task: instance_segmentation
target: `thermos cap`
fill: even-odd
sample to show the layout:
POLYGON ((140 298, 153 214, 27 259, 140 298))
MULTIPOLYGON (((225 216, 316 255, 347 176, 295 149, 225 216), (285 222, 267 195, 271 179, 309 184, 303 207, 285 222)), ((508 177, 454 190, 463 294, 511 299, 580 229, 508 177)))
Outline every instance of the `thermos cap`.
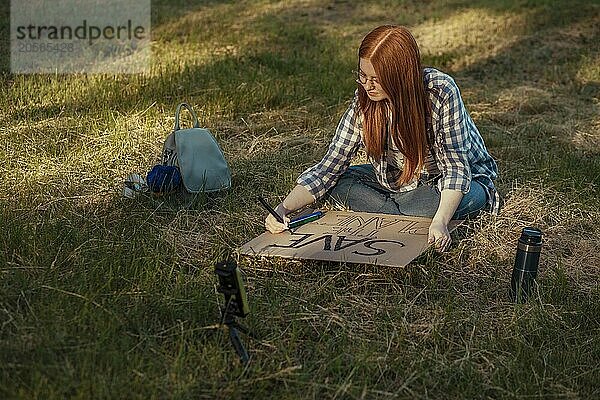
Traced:
POLYGON ((532 227, 523 228, 519 242, 530 245, 542 245, 542 233, 539 229, 532 227))

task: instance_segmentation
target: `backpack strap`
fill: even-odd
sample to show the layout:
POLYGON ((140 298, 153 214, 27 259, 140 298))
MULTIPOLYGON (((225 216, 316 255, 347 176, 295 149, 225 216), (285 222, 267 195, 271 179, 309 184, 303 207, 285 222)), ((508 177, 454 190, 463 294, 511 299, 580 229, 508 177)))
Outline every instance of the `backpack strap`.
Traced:
POLYGON ((182 103, 180 104, 179 104, 176 111, 175 120, 174 131, 180 130, 179 118, 182 107, 186 108, 191 114, 193 118, 194 124, 194 128, 198 128, 200 127, 198 119, 196 114, 192 108, 191 107, 191 106, 186 103, 182 103))

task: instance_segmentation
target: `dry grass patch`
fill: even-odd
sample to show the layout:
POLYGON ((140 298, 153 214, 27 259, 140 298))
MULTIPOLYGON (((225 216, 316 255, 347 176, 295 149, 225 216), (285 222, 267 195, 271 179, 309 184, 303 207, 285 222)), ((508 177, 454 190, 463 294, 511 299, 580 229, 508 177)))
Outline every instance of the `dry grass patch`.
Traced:
POLYGON ((536 184, 528 182, 528 184, 515 184, 510 192, 506 194, 506 200, 499 216, 485 216, 473 223, 473 234, 460 242, 458 249, 454 256, 461 260, 450 260, 447 266, 457 268, 465 274, 472 275, 495 276, 499 273, 509 277, 514 259, 517 240, 522 229, 527 226, 536 226, 544 232, 544 242, 540 264, 540 277, 551 276, 557 273, 565 273, 573 287, 584 293, 590 294, 600 287, 600 229, 597 224, 600 219, 600 214, 595 206, 575 202, 575 193, 567 195, 556 188, 540 183, 536 184))
POLYGON ((467 9, 438 20, 428 20, 416 26, 412 30, 424 56, 431 56, 438 57, 446 55, 450 57, 447 66, 454 70, 463 69, 473 64, 494 56, 523 39, 523 35, 527 31, 528 11, 522 11, 518 13, 513 12, 501 14, 495 13, 481 9, 467 9))
POLYGON ((571 142, 575 147, 583 150, 597 155, 600 154, 600 118, 596 117, 592 121, 589 129, 581 129, 577 127, 571 127, 572 131, 572 138, 571 142))

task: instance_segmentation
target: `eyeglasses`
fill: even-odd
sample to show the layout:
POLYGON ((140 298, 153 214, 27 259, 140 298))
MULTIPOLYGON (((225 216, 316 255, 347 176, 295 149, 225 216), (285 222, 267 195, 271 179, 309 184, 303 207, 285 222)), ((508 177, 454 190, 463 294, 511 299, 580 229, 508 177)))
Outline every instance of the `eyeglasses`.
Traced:
POLYGON ((379 84, 379 82, 376 77, 374 77, 368 78, 366 74, 359 70, 360 71, 352 70, 353 74, 355 74, 357 78, 355 81, 360 84, 362 85, 366 85, 370 80, 371 84, 375 85, 379 84))

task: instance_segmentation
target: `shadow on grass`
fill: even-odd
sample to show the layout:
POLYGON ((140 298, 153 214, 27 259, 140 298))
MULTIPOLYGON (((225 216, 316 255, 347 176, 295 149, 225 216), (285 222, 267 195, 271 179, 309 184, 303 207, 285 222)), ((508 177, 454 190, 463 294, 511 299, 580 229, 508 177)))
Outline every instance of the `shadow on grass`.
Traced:
POLYGON ((205 7, 209 7, 220 4, 228 4, 233 2, 235 0, 151 0, 151 17, 152 27, 158 27, 161 25, 169 23, 180 18, 186 14, 205 7))
MULTIPOLYGON (((228 2, 225 0, 151 0, 151 22, 153 28, 177 19, 186 14, 202 7, 209 7, 215 4, 222 4, 228 2)), ((0 5, 0 74, 9 74, 11 69, 10 62, 10 5, 11 1, 3 1, 0 5)))
MULTIPOLYGON (((155 77, 133 76, 118 76, 87 83, 80 96, 65 100, 64 104, 37 104, 12 112, 10 118, 16 120, 55 116, 60 112, 74 115, 85 113, 101 104, 103 108, 120 110, 126 113, 138 111, 141 101, 153 100, 160 107, 171 109, 179 102, 184 101, 208 107, 217 107, 227 114, 235 113, 244 115, 266 110, 294 107, 303 104, 309 99, 318 99, 319 103, 335 104, 351 95, 354 85, 350 77, 351 64, 337 58, 331 59, 329 54, 336 49, 336 44, 327 37, 319 33, 318 27, 295 24, 276 26, 277 32, 270 32, 275 14, 268 14, 255 21, 248 31, 257 36, 266 35, 271 39, 262 46, 253 47, 240 54, 217 55, 205 64, 172 65, 167 69, 162 67, 155 77)), ((53 78, 64 81, 66 85, 71 84, 68 76, 53 78)))
POLYGON ((0 77, 10 72, 10 25, 10 1, 4 1, 0 3, 0 77))

